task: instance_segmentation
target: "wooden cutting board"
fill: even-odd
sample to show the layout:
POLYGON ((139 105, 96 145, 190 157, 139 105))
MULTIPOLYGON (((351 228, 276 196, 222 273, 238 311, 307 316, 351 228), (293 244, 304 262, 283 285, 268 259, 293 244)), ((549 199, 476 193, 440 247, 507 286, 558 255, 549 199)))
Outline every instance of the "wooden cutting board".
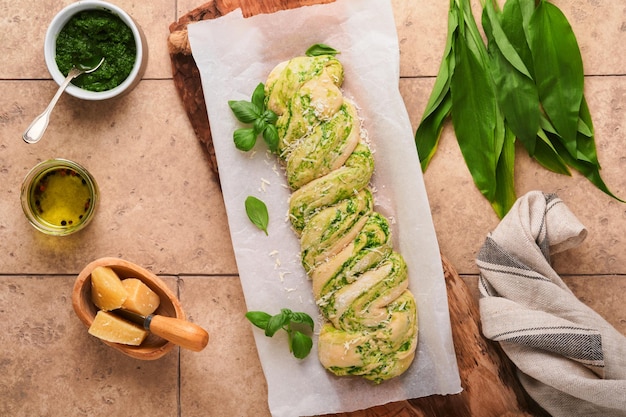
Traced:
MULTIPOLYGON (((525 392, 516 378, 514 367, 502 351, 499 346, 482 336, 478 307, 465 283, 459 276, 452 265, 442 256, 443 269, 446 283, 453 339, 463 390, 460 394, 445 396, 438 395, 392 403, 359 411, 331 415, 339 417, 447 417, 548 416, 525 392)), ((173 79, 188 117, 198 138, 205 146, 209 156, 210 168, 219 180, 219 175, 199 72, 193 59, 187 38, 187 23, 218 18, 240 7, 245 17, 313 4, 329 3, 335 0, 214 0, 201 5, 170 25, 168 44, 172 65, 173 79)))

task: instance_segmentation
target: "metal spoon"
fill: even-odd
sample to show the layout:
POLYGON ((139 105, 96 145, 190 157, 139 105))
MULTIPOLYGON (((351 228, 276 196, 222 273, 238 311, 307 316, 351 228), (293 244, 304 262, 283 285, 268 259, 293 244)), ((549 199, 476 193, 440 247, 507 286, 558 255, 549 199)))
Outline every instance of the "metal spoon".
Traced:
POLYGON ((91 73, 97 70, 101 66, 105 59, 104 56, 96 66, 92 66, 77 63, 72 68, 47 107, 44 112, 37 116, 23 134, 23 140, 28 143, 35 143, 39 141, 43 135, 49 123, 51 113, 58 100, 71 81, 83 73, 91 73))

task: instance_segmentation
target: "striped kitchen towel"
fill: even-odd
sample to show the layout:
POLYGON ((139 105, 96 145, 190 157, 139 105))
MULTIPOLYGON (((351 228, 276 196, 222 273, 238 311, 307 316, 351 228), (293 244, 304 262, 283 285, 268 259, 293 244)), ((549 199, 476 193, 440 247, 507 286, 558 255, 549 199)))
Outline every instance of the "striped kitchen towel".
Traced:
POLYGON ((477 264, 480 271, 479 288, 481 297, 479 301, 483 333, 488 338, 498 342, 512 362, 516 365, 521 383, 534 400, 554 417, 626 416, 626 338, 590 308, 577 299, 552 268, 550 255, 579 245, 586 238, 587 230, 556 195, 533 191, 520 198, 494 231, 488 235, 477 257, 477 264))

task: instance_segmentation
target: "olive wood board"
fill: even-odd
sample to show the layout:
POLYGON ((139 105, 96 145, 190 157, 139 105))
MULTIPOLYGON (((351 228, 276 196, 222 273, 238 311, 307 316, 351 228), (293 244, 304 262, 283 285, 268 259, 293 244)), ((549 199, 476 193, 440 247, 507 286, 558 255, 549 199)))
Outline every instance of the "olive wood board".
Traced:
MULTIPOLYGON (((524 391, 515 374, 515 368, 498 345, 482 336, 478 306, 465 283, 443 254, 442 262, 448 297, 452 335, 463 391, 454 395, 435 395, 391 403, 363 410, 327 415, 339 417, 447 417, 536 416, 540 417, 549 416, 524 391)), ((169 27, 168 47, 170 55, 175 86, 197 137, 204 145, 209 157, 208 162, 215 177, 219 182, 219 175, 199 72, 192 56, 187 36, 187 23, 218 18, 240 7, 244 17, 315 4, 329 3, 335 0, 212 0, 187 13, 169 27)))

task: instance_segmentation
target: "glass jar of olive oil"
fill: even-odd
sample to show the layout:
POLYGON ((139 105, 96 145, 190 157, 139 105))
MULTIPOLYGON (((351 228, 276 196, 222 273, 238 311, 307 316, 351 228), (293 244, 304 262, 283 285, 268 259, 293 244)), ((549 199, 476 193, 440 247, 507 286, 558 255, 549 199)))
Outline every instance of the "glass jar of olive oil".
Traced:
POLYGON ((21 191, 21 204, 27 219, 35 228, 44 233, 58 236, 71 234, 85 227, 91 220, 94 214, 99 195, 98 187, 94 179, 87 170, 75 162, 63 159, 51 159, 40 163, 30 170, 23 183, 21 191))

